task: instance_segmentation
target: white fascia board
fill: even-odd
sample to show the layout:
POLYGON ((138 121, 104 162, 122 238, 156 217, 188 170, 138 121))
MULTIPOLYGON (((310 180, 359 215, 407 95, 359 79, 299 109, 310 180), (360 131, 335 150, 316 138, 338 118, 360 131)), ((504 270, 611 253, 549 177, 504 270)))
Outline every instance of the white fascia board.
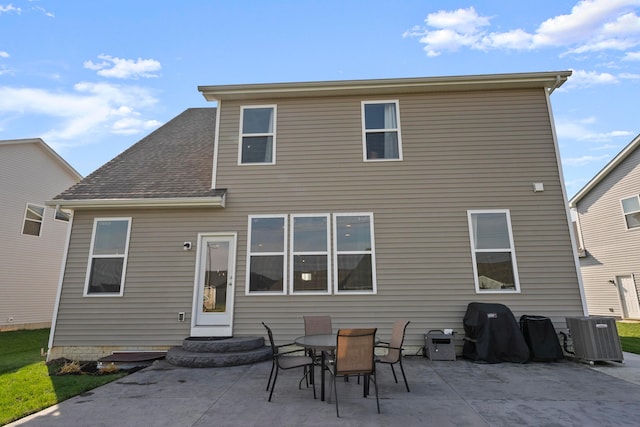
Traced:
POLYGON ((151 207, 225 207, 225 195, 224 196, 192 198, 143 198, 121 199, 88 199, 84 200, 80 199, 72 200, 49 200, 44 203, 48 206, 77 209, 82 208, 109 208, 130 207, 134 208, 151 207))

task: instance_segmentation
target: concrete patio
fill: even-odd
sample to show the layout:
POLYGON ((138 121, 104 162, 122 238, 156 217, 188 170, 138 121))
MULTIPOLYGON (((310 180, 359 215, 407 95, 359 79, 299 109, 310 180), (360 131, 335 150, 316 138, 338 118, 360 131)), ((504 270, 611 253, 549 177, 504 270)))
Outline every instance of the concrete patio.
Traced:
POLYGON ((272 402, 267 402, 268 394, 265 389, 271 365, 271 361, 250 365, 222 368, 182 368, 160 361, 145 369, 11 424, 11 426, 173 426, 473 426, 637 426, 640 421, 640 356, 625 353, 626 364, 603 363, 593 367, 567 360, 555 363, 501 364, 478 364, 463 360, 453 361, 431 361, 422 357, 405 357, 405 366, 411 390, 408 394, 400 377, 400 384, 394 383, 390 368, 385 365, 378 367, 381 414, 377 414, 375 397, 362 398, 362 387, 353 380, 346 383, 339 380, 338 387, 341 417, 337 419, 334 404, 313 399, 312 388, 298 389, 297 383, 301 376, 300 370, 281 371, 272 402))

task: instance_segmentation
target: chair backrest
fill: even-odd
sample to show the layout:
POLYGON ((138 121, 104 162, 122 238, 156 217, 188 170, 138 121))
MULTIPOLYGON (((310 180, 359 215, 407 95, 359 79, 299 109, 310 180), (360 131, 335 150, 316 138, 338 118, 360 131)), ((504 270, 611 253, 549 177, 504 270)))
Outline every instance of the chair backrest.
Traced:
POLYGON ((335 368, 336 374, 342 375, 361 374, 372 374, 375 370, 374 352, 376 328, 362 328, 360 329, 342 329, 338 330, 336 346, 335 361, 335 368))
POLYGON ((303 316, 305 328, 305 335, 333 334, 332 326, 331 317, 327 315, 315 315, 313 316, 303 316))
POLYGON ((277 348, 274 341, 272 330, 263 322, 261 322, 264 327, 266 328, 268 336, 272 350, 274 356, 276 356, 278 352, 277 348))
POLYGON ((394 323, 389 344, 390 348, 388 352, 389 358, 395 361, 399 359, 401 355, 401 350, 403 343, 406 329, 410 321, 404 320, 396 320, 394 323))

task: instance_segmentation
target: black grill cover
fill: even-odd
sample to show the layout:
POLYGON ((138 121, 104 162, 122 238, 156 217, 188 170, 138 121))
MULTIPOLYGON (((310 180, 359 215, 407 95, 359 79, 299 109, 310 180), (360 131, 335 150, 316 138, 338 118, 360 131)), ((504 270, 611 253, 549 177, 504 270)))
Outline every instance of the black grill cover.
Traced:
POLYGON ((529 348, 532 361, 545 362, 555 361, 563 358, 563 353, 554 327, 551 321, 548 317, 531 315, 524 315, 520 317, 520 327, 523 333, 525 340, 529 348))
POLYGON ((507 362, 524 363, 528 361, 530 356, 529 349, 517 322, 510 309, 503 304, 471 302, 468 306, 463 321, 465 336, 463 347, 463 357, 476 362, 493 363, 507 362))

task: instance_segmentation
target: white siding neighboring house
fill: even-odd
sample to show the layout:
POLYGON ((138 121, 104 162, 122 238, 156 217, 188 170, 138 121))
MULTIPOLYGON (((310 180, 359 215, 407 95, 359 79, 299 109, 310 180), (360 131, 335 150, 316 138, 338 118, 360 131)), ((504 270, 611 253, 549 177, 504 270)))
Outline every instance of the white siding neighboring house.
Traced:
POLYGON ((570 207, 575 211, 580 249, 580 263, 589 315, 605 315, 628 319, 640 319, 640 149, 640 134, 628 145, 570 200, 570 207))
POLYGON ((57 288, 69 222, 69 218, 60 211, 57 216, 55 208, 45 206, 45 201, 81 180, 81 175, 65 161, 40 138, 7 140, 0 141, 0 194, 2 218, 0 225, 0 319, 0 330, 26 329, 47 327, 51 324, 57 288))

